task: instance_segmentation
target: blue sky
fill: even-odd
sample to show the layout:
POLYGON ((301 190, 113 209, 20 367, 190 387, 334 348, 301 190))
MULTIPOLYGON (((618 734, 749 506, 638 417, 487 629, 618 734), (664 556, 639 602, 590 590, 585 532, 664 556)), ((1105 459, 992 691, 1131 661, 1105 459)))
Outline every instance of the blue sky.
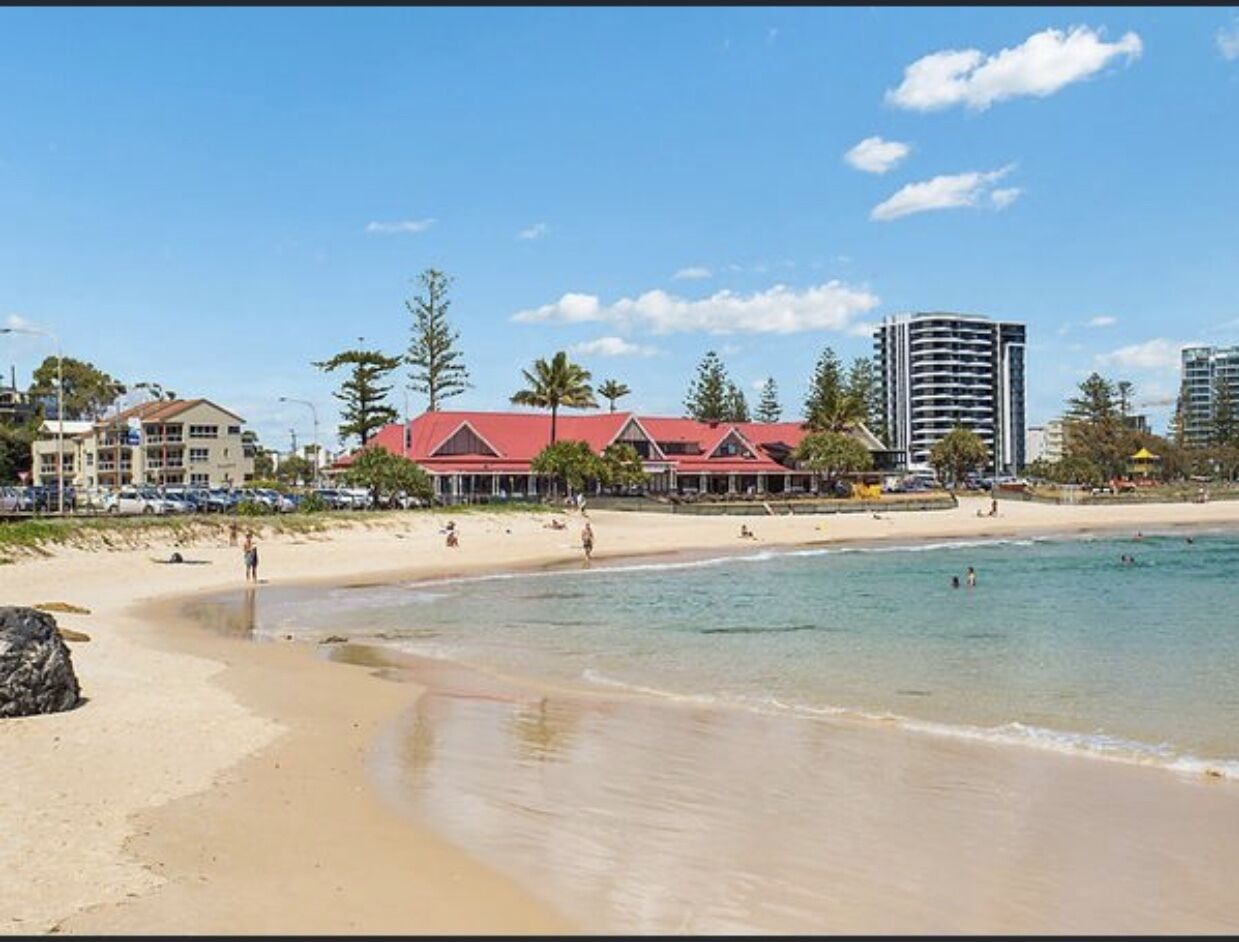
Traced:
MULTIPOLYGON (((475 386, 453 406, 503 408, 529 361, 567 347, 600 378, 617 377, 633 387, 630 408, 676 413, 698 358, 714 347, 745 387, 772 373, 788 408, 799 403, 816 354, 828 343, 849 359, 872 349, 864 325, 901 310, 959 310, 1028 322, 1030 423, 1054 416, 1074 383, 1094 368, 1132 382, 1160 426, 1177 385, 1177 349, 1184 342, 1239 342, 1239 11, 1231 9, 328 9, 0 10, 0 320, 56 330, 67 353, 89 359, 125 381, 156 380, 184 395, 205 395, 242 413, 268 444, 286 448, 290 426, 308 441, 309 411, 277 401, 281 395, 316 401, 324 428, 335 427, 333 381, 310 366, 362 337, 394 354, 408 345, 407 298, 417 273, 432 264, 454 275, 453 312, 475 386)), ((0 336, 0 363, 25 382, 47 343, 0 336)))

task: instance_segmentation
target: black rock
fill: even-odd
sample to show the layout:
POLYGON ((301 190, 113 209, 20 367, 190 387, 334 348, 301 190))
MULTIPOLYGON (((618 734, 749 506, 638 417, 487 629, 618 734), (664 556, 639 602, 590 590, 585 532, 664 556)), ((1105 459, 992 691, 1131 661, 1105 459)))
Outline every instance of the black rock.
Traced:
POLYGON ((58 631, 55 619, 49 614, 28 607, 0 606, 0 718, 57 712, 73 708, 80 701, 80 687, 73 669, 70 651, 58 631))

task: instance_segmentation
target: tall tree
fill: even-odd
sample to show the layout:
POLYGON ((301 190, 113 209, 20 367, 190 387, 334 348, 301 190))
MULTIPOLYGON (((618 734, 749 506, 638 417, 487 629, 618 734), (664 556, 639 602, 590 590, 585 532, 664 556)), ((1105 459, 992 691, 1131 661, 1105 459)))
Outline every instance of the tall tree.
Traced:
POLYGON ((1229 385, 1224 376, 1218 375, 1215 380, 1214 388, 1213 407, 1210 428, 1210 440, 1213 445, 1224 446, 1239 444, 1239 416, 1236 415, 1235 404, 1230 393, 1229 385))
POLYGON ((725 367, 717 354, 712 350, 707 352, 698 366, 697 376, 692 380, 685 401, 685 409, 689 417, 701 422, 718 422, 727 420, 729 413, 728 389, 730 382, 725 367))
POLYGON ((648 477, 639 454, 631 443, 623 442, 616 442, 609 445, 604 449, 601 457, 604 470, 603 480, 606 485, 625 487, 641 485, 647 483, 648 477))
POLYGON ((781 417, 782 409, 778 399, 777 386, 773 377, 768 377, 762 387, 758 404, 754 414, 757 421, 764 423, 777 423, 781 417))
POLYGON ((609 402, 609 412, 615 412, 615 401, 630 394, 631 390, 628 386, 614 379, 608 379, 601 383, 597 388, 597 393, 609 402))
POLYGON ((845 432, 864 418, 864 403, 852 394, 844 380, 842 365, 832 348, 826 346, 816 363, 805 405, 805 424, 814 431, 845 432))
POLYGON ((1115 388, 1111 382, 1094 372, 1078 385, 1079 394, 1068 399, 1068 416, 1074 419, 1095 422, 1114 417, 1118 411, 1117 396, 1115 388))
POLYGON ((885 440, 885 431, 882 427, 883 411, 878 373, 873 359, 869 357, 859 357, 854 360, 849 372, 846 387, 848 395, 859 404, 860 421, 885 440))
POLYGON ((729 381, 726 396, 725 420, 732 422, 750 422, 750 415, 746 397, 738 385, 729 381))
MULTIPOLYGON (((88 362, 65 356, 62 361, 63 383, 64 418, 93 421, 99 418, 114 401, 126 391, 125 386, 105 372, 88 362)), ((56 384, 58 363, 56 356, 48 356, 34 372, 28 394, 34 396, 55 398, 57 394, 56 384)))
POLYGON ((460 336, 448 325, 447 314, 451 303, 446 294, 452 279, 441 271, 431 268, 421 273, 419 277, 424 293, 404 302, 412 317, 412 339, 405 358, 412 369, 409 375, 411 390, 428 395, 428 411, 438 411, 445 400, 459 395, 469 387, 469 373, 463 362, 463 353, 456 347, 460 336))
POLYGON ((1175 445, 1180 448, 1185 447, 1186 425, 1188 420, 1189 398, 1188 388, 1185 381, 1181 381, 1179 392, 1176 398, 1175 407, 1170 423, 1170 434, 1175 445))
POLYGON ((390 382, 384 382, 401 363, 401 358, 387 356, 376 350, 360 348, 341 352, 328 360, 312 363, 324 373, 347 367, 351 372, 334 396, 344 404, 340 414, 344 421, 338 427, 340 438, 346 441, 355 435, 363 448, 375 432, 398 417, 398 412, 385 401, 393 386, 390 382))
POLYGON ((1116 388, 1117 407, 1120 415, 1124 418, 1131 414, 1130 413, 1134 391, 1134 384, 1126 380, 1122 380, 1117 383, 1116 388))
POLYGON ((989 462, 989 452, 983 440, 975 432, 962 426, 958 426, 945 435, 932 447, 929 458, 930 464, 938 471, 940 478, 948 479, 954 487, 971 471, 976 471, 986 467, 989 462))
POLYGON ((1078 394, 1068 399, 1068 412, 1064 423, 1065 451, 1067 457, 1081 458, 1091 462, 1107 480, 1122 475, 1126 469, 1128 458, 1135 449, 1135 437, 1133 431, 1126 426, 1119 412, 1116 390, 1113 383, 1094 372, 1078 385, 1078 394))
POLYGON ((560 407, 586 409, 598 408, 589 382, 591 375, 589 371, 569 361, 565 351, 558 351, 550 362, 540 358, 535 361, 532 371, 522 370, 527 386, 511 396, 511 403, 549 409, 551 413, 551 444, 557 439, 557 415, 560 407))

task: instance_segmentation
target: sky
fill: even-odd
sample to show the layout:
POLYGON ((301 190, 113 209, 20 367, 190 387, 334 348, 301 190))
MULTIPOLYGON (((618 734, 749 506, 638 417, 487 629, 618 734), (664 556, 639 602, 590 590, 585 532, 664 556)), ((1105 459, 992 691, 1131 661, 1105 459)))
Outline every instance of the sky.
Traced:
MULTIPOLYGON (((54 331, 66 355, 90 360, 124 382, 156 381, 184 396, 204 396, 240 413, 270 448, 311 440, 311 411, 280 396, 315 402, 326 446, 336 447, 336 379, 311 365, 363 340, 393 355, 406 350, 417 274, 432 265, 452 275, 451 312, 474 386, 449 404, 462 409, 504 409, 529 363, 564 348, 599 380, 616 377, 634 390, 621 405, 647 413, 678 414, 697 361, 714 348, 755 403, 755 384, 773 375, 787 413, 796 413, 817 355, 829 344, 846 360, 872 352, 871 325, 894 312, 952 310, 1027 323, 1029 425, 1057 416, 1076 382, 1093 370, 1136 383, 1136 402, 1163 428, 1178 384, 1178 351, 1184 343, 1239 343, 1239 8, 1016 8, 0 9, 0 323, 54 331)), ((0 367, 16 366, 20 385, 53 345, 42 337, 0 335, 0 367)), ((404 375, 391 398, 404 411, 404 375)))

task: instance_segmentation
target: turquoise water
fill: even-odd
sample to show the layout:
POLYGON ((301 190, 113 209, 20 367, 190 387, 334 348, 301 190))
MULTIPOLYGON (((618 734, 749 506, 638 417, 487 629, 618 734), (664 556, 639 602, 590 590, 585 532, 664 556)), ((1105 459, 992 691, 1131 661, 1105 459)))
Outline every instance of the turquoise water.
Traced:
POLYGON ((337 632, 506 674, 616 688, 763 711, 895 718, 935 734, 981 737, 1190 769, 1206 765, 1239 777, 1239 538, 1231 533, 1132 539, 1044 540, 767 552, 719 559, 621 564, 587 570, 500 576, 263 597, 260 632, 337 632), (949 581, 972 565, 978 573, 977 587, 953 589, 949 581))

